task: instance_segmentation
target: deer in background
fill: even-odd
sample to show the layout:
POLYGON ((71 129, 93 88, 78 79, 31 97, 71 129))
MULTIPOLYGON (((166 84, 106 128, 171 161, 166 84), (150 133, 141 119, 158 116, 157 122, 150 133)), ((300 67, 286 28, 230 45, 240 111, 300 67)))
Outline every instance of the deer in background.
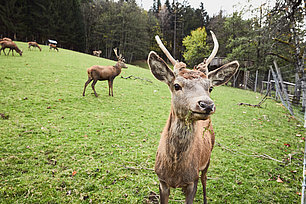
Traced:
POLYGON ((206 174, 209 166, 211 154, 214 145, 215 139, 212 123, 210 116, 217 110, 213 101, 210 97, 210 93, 213 87, 222 85, 230 80, 230 79, 236 72, 239 66, 238 62, 234 61, 224 65, 214 71, 208 72, 207 66, 215 56, 218 49, 218 42, 213 32, 211 32, 214 43, 214 47, 213 51, 207 60, 197 69, 190 70, 186 68, 186 64, 175 60, 162 43, 157 35, 156 40, 159 46, 173 65, 174 67, 173 72, 168 66, 162 58, 158 56, 155 52, 151 51, 148 57, 148 64, 153 75, 159 80, 168 85, 172 95, 170 115, 162 132, 156 156, 155 167, 155 171, 158 176, 160 184, 159 187, 161 203, 168 203, 170 188, 182 188, 186 198, 184 203, 192 203, 196 194, 200 171, 203 188, 204 203, 207 203, 206 192, 206 182, 207 178, 206 174))
POLYGON ((57 53, 59 51, 56 45, 50 43, 49 46, 49 51, 52 49, 57 50, 57 53))
POLYGON ((100 56, 102 52, 103 51, 99 50, 97 51, 93 51, 93 55, 99 57, 100 57, 100 56))
POLYGON ((16 44, 12 41, 7 41, 3 40, 5 41, 0 41, 1 48, 0 51, 0 55, 2 50, 3 50, 3 52, 6 56, 6 54, 4 50, 7 48, 9 48, 9 49, 8 56, 11 50, 12 52, 12 56, 14 56, 13 52, 14 50, 22 56, 22 52, 23 54, 22 50, 19 49, 16 44))
POLYGON ((12 43, 12 39, 5 37, 6 38, 0 39, 0 41, 11 41, 12 43))
POLYGON ((117 76, 121 73, 121 69, 123 68, 127 68, 125 61, 125 60, 120 53, 119 57, 117 53, 117 48, 113 50, 118 60, 118 62, 113 66, 103 66, 95 65, 87 69, 88 76, 88 80, 86 82, 84 87, 83 96, 85 96, 85 91, 88 84, 92 81, 92 88, 96 97, 98 97, 98 96, 95 90, 95 85, 99 79, 99 81, 101 81, 108 80, 109 90, 109 96, 113 96, 113 82, 116 76, 117 76))
POLYGON ((30 49, 30 47, 35 47, 33 48, 37 47, 40 51, 42 50, 40 46, 39 46, 37 42, 28 42, 28 49, 30 49))

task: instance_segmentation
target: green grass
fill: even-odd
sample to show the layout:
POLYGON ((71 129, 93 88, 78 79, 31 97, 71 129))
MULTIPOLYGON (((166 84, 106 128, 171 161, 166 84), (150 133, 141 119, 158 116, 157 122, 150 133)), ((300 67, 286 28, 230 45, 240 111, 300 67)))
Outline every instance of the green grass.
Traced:
MULTIPOLYGON (((0 113, 4 114, 4 118, 0 118, 0 203, 142 203, 147 201, 152 192, 158 193, 158 179, 153 171, 156 151, 161 131, 167 119, 170 106, 170 94, 167 86, 153 78, 149 70, 139 68, 130 65, 128 69, 123 69, 121 76, 134 76, 150 79, 153 83, 137 79, 124 79, 117 77, 114 82, 114 97, 109 97, 107 82, 98 82, 96 88, 99 98, 94 97, 90 85, 87 89, 86 96, 82 96, 83 87, 87 77, 86 68, 96 64, 114 65, 113 61, 62 49, 58 52, 51 51, 44 45, 42 53, 37 50, 28 51, 25 43, 16 42, 24 51, 23 56, 0 56, 0 113)), ((261 98, 259 94, 229 87, 218 87, 212 92, 212 97, 217 105, 217 111, 212 118, 216 135, 216 144, 212 154, 211 163, 208 173, 207 191, 209 203, 300 203, 300 197, 296 192, 301 192, 303 153, 305 132, 301 125, 291 119, 285 109, 277 102, 268 99, 261 109, 236 105, 241 102, 256 104, 261 98), (254 156, 265 154, 285 163, 254 156), (277 182, 279 176, 283 183, 277 182)), ((182 202, 184 198, 180 189, 171 189, 170 203, 182 202)), ((199 184, 195 203, 202 203, 201 185, 199 184)))

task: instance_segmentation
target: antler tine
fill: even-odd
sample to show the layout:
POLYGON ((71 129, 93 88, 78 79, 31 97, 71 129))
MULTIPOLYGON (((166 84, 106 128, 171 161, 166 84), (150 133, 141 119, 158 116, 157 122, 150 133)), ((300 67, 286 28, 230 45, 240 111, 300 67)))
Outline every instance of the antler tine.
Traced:
POLYGON ((157 34, 155 37, 155 38, 157 42, 157 43, 161 49, 173 65, 175 65, 177 62, 172 56, 163 44, 161 40, 157 34))
POLYGON ((208 59, 207 59, 205 64, 207 64, 207 66, 208 66, 217 53, 219 46, 217 39, 215 35, 212 31, 210 31, 213 39, 214 45, 213 51, 212 52, 208 59))
POLYGON ((119 58, 118 53, 117 52, 118 48, 115 48, 113 49, 115 54, 117 58, 118 60, 119 58))

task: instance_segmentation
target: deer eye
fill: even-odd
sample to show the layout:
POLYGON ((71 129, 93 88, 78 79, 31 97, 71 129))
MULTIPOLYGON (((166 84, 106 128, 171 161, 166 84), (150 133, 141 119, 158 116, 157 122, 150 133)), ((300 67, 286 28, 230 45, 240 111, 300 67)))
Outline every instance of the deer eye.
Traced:
POLYGON ((209 90, 209 92, 212 92, 213 88, 214 87, 210 87, 209 90))
POLYGON ((176 91, 181 90, 182 89, 180 85, 178 84, 174 84, 174 87, 176 91))

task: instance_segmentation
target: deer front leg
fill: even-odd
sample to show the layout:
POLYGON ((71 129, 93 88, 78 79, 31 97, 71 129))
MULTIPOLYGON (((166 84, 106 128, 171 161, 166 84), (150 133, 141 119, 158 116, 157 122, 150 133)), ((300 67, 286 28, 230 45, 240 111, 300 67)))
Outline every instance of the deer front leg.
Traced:
POLYGON ((111 82, 112 81, 108 80, 109 94, 110 97, 111 95, 111 82))
POLYGON ((160 182, 159 188, 160 196, 160 203, 163 204, 168 204, 168 201, 170 193, 170 188, 165 182, 161 181, 160 182))
POLYGON ((210 160, 207 165, 203 171, 202 172, 201 177, 201 181, 203 188, 203 203, 206 204, 207 204, 206 189, 207 173, 208 168, 210 163, 210 160))
POLYGON ((188 204, 192 204, 196 193, 197 189, 198 180, 194 181, 196 182, 187 185, 186 192, 186 196, 185 203, 188 204))
POLYGON ((92 88, 96 97, 98 97, 98 95, 95 90, 95 85, 97 82, 97 80, 94 80, 91 86, 92 86, 92 88))
POLYGON ((113 96, 113 80, 111 80, 111 96, 113 96))
POLYGON ((94 79, 90 78, 89 77, 88 81, 85 82, 85 84, 83 92, 83 96, 85 96, 85 92, 87 85, 94 79))

